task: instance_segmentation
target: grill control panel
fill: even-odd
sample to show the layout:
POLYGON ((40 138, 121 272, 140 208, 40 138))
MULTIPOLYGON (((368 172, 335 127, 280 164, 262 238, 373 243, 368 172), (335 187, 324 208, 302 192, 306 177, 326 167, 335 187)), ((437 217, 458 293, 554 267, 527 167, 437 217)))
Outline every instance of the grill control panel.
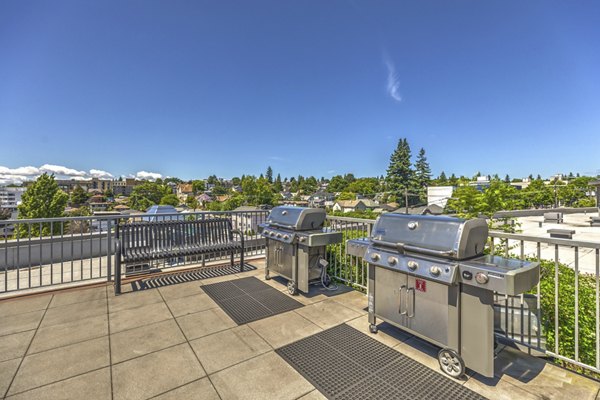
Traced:
POLYGON ((414 276, 421 277, 447 284, 454 284, 457 280, 458 265, 451 261, 416 257, 404 255, 400 255, 392 251, 381 250, 376 248, 368 247, 364 259, 371 264, 407 273, 414 276))

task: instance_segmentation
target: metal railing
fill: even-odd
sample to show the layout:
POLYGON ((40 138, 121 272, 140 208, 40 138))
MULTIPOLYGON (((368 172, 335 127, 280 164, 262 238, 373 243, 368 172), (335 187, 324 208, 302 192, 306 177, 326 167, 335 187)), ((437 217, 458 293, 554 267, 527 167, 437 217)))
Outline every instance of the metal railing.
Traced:
MULTIPOLYGON (((114 275, 115 227, 119 221, 138 221, 184 219, 201 219, 219 217, 231 218, 233 228, 241 231, 245 234, 246 256, 250 257, 264 254, 264 240, 257 234, 257 225, 265 221, 268 211, 249 211, 195 212, 172 214, 142 214, 71 217, 38 219, 8 220, 0 221, 0 295, 30 289, 91 281, 111 281, 114 275)), ((178 267, 200 263, 204 265, 225 259, 226 255, 217 253, 209 256, 179 258, 177 262, 165 261, 161 268, 178 267)))
MULTIPOLYGON (((495 324, 497 336, 512 341, 533 352, 538 352, 589 371, 600 373, 600 242, 594 242, 549 238, 491 231, 487 252, 521 259, 538 260, 541 264, 541 282, 531 292, 517 296, 509 296, 498 293, 495 297, 495 324)), ((327 247, 331 275, 341 281, 365 291, 367 287, 367 263, 358 257, 345 255, 345 240, 369 236, 375 220, 328 216, 328 226, 343 233, 343 243, 327 247)))

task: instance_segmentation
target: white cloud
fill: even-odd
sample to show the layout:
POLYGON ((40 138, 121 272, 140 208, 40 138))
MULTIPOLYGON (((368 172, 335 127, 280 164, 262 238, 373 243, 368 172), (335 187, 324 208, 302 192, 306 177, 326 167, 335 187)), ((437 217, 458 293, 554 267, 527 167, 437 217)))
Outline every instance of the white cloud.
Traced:
MULTIPOLYGON (((93 168, 86 172, 64 166, 48 164, 45 164, 40 167, 28 166, 13 168, 6 167, 0 165, 0 185, 17 184, 21 184, 25 182, 34 180, 44 173, 54 174, 57 179, 74 180, 85 180, 93 178, 106 179, 114 179, 114 175, 109 172, 93 168)), ((131 176, 139 179, 152 180, 163 177, 160 173, 141 171, 136 174, 131 176)))
POLYGON ((388 74, 387 77, 387 85, 386 89, 389 96, 397 102, 401 102, 402 98, 399 90, 400 88, 400 82, 396 70, 395 65, 388 55, 384 53, 384 63, 387 69, 388 74))
POLYGON ((85 171, 80 171, 70 168, 62 166, 47 164, 45 164, 40 167, 40 171, 44 172, 53 173, 57 175, 72 176, 82 176, 82 177, 87 175, 85 171))
POLYGON ((155 180, 163 177, 160 173, 156 173, 144 171, 140 171, 136 173, 135 177, 139 179, 151 180, 155 180))
POLYGON ((95 169, 90 169, 89 174, 90 176, 95 177, 101 179, 111 179, 115 177, 110 173, 106 171, 95 169))

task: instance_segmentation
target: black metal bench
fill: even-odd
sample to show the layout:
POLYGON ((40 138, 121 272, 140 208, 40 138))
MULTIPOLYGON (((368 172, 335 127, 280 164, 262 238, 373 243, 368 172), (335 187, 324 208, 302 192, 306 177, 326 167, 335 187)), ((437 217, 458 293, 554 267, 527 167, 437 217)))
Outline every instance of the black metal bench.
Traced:
POLYGON ((568 239, 572 239, 574 234, 577 232, 575 230, 563 229, 548 229, 546 232, 550 234, 550 237, 561 238, 568 239))
POLYGON ((219 253, 231 253, 231 266, 234 266, 234 257, 236 252, 240 252, 240 271, 243 272, 244 264, 244 237, 240 231, 232 228, 231 220, 224 218, 213 218, 215 219, 163 221, 155 222, 143 221, 118 224, 116 229, 115 294, 121 294, 121 284, 122 266, 146 264, 159 260, 219 253), (234 235, 239 236, 239 241, 234 240, 234 235))

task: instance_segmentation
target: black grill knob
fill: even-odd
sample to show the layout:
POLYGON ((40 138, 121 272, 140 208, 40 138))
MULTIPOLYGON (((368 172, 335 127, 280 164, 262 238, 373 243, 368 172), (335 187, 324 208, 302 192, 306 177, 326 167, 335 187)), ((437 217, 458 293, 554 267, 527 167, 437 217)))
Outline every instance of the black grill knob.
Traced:
POLYGON ((398 261, 399 260, 395 257, 392 256, 388 257, 388 264, 392 266, 396 265, 398 261))
POLYGON ((414 271, 415 270, 418 268, 418 263, 416 261, 412 260, 411 260, 407 262, 407 266, 410 270, 414 271))
POLYGON ((379 261, 380 259, 380 255, 377 253, 372 253, 370 256, 371 260, 375 261, 379 261))
POLYGON ((440 275, 441 273, 441 269, 437 266, 431 266, 430 269, 430 273, 432 276, 436 276, 436 277, 440 275))
POLYGON ((489 280, 488 276, 485 273, 479 272, 475 275, 475 280, 480 284, 486 284, 489 280))

